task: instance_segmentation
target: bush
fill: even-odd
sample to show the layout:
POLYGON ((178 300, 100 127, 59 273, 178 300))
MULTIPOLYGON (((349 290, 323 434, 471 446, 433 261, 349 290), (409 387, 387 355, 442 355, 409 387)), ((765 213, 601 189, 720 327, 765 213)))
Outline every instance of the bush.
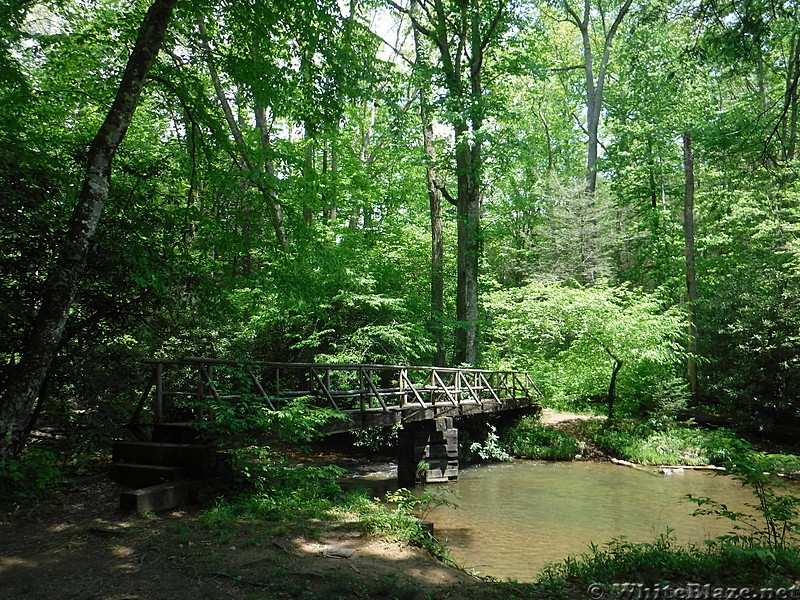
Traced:
POLYGON ((731 520, 733 532, 718 539, 730 542, 746 548, 766 547, 772 552, 789 548, 797 549, 800 542, 800 496, 791 485, 787 485, 787 478, 800 471, 800 458, 794 455, 772 454, 756 451, 746 441, 734 440, 729 457, 725 462, 725 475, 732 477, 753 493, 755 502, 747 506, 752 510, 745 512, 732 511, 724 504, 706 497, 686 496, 699 505, 694 514, 710 514, 731 520))
POLYGON ((0 462, 0 496, 6 508, 10 508, 17 504, 42 496, 49 491, 62 480, 62 473, 56 465, 56 457, 53 452, 41 449, 30 445, 24 452, 20 461, 0 462))
POLYGON ((788 586, 800 576, 800 556, 797 549, 786 549, 775 552, 761 548, 744 548, 732 544, 718 543, 704 547, 676 545, 668 533, 661 535, 654 543, 631 543, 619 538, 601 546, 592 545, 590 553, 570 557, 559 563, 548 565, 542 572, 540 582, 548 586, 561 587, 566 583, 583 586, 595 584, 608 593, 608 597, 633 597, 611 587, 613 583, 631 581, 631 575, 635 574, 635 583, 650 586, 661 583, 700 582, 717 585, 757 586, 761 585, 788 586))
POLYGON ((683 426, 673 421, 662 419, 652 419, 645 422, 638 422, 623 420, 612 420, 604 423, 588 422, 582 425, 583 432, 594 441, 603 452, 617 458, 644 465, 706 465, 720 462, 730 444, 730 435, 724 431, 715 432, 683 426))
POLYGON ((505 441, 509 451, 517 457, 542 460, 573 460, 583 447, 582 443, 571 435, 543 425, 538 421, 538 417, 524 417, 506 432, 505 441))
POLYGON ((484 442, 474 442, 470 444, 465 453, 465 460, 468 462, 474 461, 476 456, 482 460, 487 461, 491 460, 504 461, 508 461, 512 459, 505 446, 501 441, 494 426, 490 424, 484 442))

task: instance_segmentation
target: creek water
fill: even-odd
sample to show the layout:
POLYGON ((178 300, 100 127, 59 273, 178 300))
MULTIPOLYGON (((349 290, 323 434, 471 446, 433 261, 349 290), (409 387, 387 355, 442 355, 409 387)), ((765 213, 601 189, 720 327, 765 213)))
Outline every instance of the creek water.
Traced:
MULTIPOLYGON (((696 544, 730 531, 731 521, 691 515, 697 505, 684 500, 685 495, 706 496, 725 503, 733 510, 741 510, 754 498, 733 479, 704 471, 685 470, 682 474, 667 475, 605 463, 589 462, 550 463, 519 461, 463 468, 456 483, 427 488, 457 504, 457 508, 438 506, 426 518, 434 523, 437 538, 446 544, 456 562, 483 575, 527 581, 533 581, 546 564, 589 551, 589 543, 601 545, 621 536, 632 542, 651 542, 666 531, 680 543, 696 544)), ((380 492, 393 482, 380 476, 373 478, 374 491, 380 492)))

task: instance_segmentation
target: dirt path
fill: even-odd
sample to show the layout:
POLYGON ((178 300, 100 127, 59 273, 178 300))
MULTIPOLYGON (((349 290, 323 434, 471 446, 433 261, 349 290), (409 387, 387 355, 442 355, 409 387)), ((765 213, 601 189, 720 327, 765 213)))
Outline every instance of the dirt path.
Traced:
POLYGON ((575 421, 602 420, 606 420, 605 416, 564 412, 557 411, 552 409, 543 409, 541 419, 542 424, 550 426, 555 426, 566 422, 575 421))
POLYGON ((13 521, 0 525, 0 589, 3 600, 64 598, 103 600, 176 600, 262 598, 416 598, 415 589, 425 592, 478 583, 472 576, 434 560, 421 549, 364 535, 353 523, 300 523, 299 532, 282 523, 231 521, 222 527, 205 524, 199 506, 148 517, 122 514, 117 507, 120 487, 107 479, 81 488, 63 491, 48 501, 16 515, 13 521))

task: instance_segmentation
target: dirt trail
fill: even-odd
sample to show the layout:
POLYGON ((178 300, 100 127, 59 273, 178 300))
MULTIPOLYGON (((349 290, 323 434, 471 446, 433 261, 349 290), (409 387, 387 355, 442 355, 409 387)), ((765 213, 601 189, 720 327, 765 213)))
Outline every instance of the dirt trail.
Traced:
POLYGON ((121 487, 106 479, 76 489, 64 489, 47 501, 17 513, 11 521, 0 524, 0 596, 5 599, 58 598, 105 600, 155 600, 240 599, 257 597, 337 598, 342 596, 376 598, 409 597, 401 590, 418 589, 424 592, 456 584, 471 585, 478 581, 464 572, 438 562, 421 549, 365 535, 352 523, 302 523, 295 527, 279 523, 261 523, 232 520, 223 527, 204 524, 200 505, 148 517, 124 514, 117 507, 121 487))
POLYGON ((553 409, 544 409, 542 412, 541 422, 545 425, 552 426, 571 421, 605 420, 606 416, 587 414, 583 414, 557 411, 553 409))

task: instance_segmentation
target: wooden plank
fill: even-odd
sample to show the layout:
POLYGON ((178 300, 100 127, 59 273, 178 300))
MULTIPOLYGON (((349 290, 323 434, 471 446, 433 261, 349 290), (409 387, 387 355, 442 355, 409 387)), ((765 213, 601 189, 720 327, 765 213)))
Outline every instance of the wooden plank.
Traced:
POLYGON ((339 410, 338 406, 324 382, 315 369, 311 367, 310 372, 312 377, 316 382, 331 405, 334 409, 339 410))
POLYGON ((401 375, 406 378, 406 380, 416 399, 423 408, 428 408, 424 401, 422 397, 417 390, 413 384, 408 380, 407 375, 403 374, 401 375))
POLYGON ((533 380, 528 372, 524 373, 526 379, 529 384, 536 392, 539 398, 543 398, 544 396, 543 395, 533 380))
POLYGON ((250 375, 257 389, 263 398, 266 402, 270 409, 275 410, 275 407, 271 399, 267 394, 260 382, 254 373, 250 371, 250 375))
POLYGON ((483 403, 480 397, 475 390, 470 384, 464 375, 461 372, 458 376, 462 378, 463 382, 469 391, 471 395, 476 402, 482 406, 483 403))
POLYGON ((210 373, 206 369, 205 365, 200 364, 198 367, 201 376, 204 380, 206 384, 211 392, 213 398, 219 403, 221 399, 213 383, 210 373))
POLYGON ((366 379, 368 386, 371 390, 375 398, 377 398, 382 408, 385 412, 388 411, 388 406, 384 400, 382 395, 377 388, 372 380, 372 378, 369 373, 366 379))
POLYGON ((497 403, 502 403, 502 402, 492 386, 486 379, 484 375, 480 374, 481 380, 482 378, 484 385, 487 387, 484 389, 488 389, 493 397, 497 403))
POLYGON ((438 374, 438 372, 434 371, 433 376, 438 382, 442 389, 445 393, 448 398, 454 406, 458 406, 458 402, 452 395, 447 387, 442 380, 438 374))

